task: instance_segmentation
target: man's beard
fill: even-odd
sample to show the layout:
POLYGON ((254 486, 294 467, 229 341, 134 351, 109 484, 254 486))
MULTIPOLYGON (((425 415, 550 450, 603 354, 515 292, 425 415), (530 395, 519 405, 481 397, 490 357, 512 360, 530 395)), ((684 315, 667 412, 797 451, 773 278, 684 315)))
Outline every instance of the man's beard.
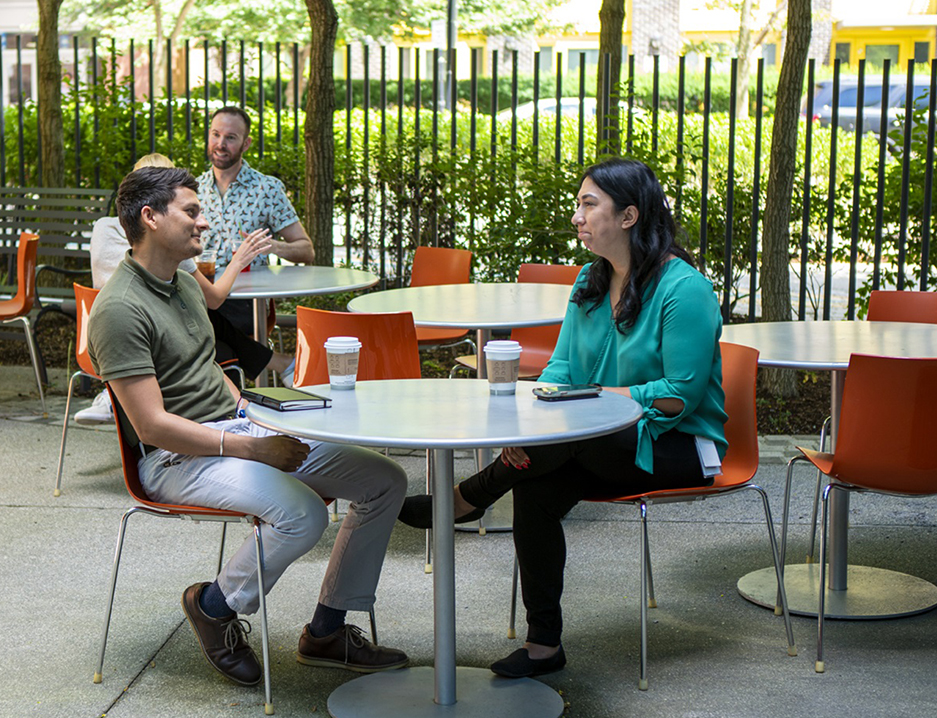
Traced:
POLYGON ((221 170, 226 170, 237 164, 240 160, 242 155, 238 154, 229 153, 225 159, 216 159, 217 155, 213 153, 211 157, 211 161, 213 166, 221 170))

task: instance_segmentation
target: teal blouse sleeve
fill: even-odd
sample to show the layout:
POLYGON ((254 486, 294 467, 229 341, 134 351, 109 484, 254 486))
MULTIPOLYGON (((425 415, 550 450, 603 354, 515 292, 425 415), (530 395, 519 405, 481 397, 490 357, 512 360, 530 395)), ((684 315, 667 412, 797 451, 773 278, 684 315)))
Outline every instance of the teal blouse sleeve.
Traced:
POLYGON ((705 281, 697 281, 691 276, 678 281, 662 296, 657 298, 661 306, 660 359, 663 371, 661 378, 629 387, 632 397, 645 409, 644 414, 638 425, 637 465, 650 473, 653 469, 652 443, 661 434, 680 425, 687 418, 693 416, 712 390, 713 368, 722 364, 718 358, 718 343, 721 332, 721 317, 715 297, 705 281), (667 416, 652 406, 654 401, 663 398, 676 398, 683 402, 683 410, 675 416, 667 416))

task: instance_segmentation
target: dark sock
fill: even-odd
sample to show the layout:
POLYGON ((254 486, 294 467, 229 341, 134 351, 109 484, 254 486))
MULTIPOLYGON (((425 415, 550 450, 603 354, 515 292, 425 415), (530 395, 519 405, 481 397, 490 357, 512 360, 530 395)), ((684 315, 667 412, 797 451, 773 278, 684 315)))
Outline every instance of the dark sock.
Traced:
POLYGON ((234 613, 227 604, 225 597, 217 581, 204 588, 200 595, 199 602, 200 607, 205 614, 212 618, 223 618, 231 615, 234 613))
POLYGON ((320 638, 331 635, 344 626, 347 611, 326 606, 322 603, 318 603, 315 610, 313 618, 308 626, 310 632, 313 637, 320 638))

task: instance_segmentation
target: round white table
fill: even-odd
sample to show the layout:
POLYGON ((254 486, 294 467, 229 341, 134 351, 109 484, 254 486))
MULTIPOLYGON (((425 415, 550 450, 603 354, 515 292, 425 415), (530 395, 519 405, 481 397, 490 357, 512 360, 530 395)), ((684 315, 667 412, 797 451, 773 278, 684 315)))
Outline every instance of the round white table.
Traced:
MULTIPOLYGON (((841 399, 850 355, 854 353, 913 358, 937 358, 937 325, 896 322, 836 321, 810 321, 806 322, 777 322, 728 325, 723 328, 722 340, 754 347, 760 351, 759 362, 761 366, 831 372, 831 435, 834 445, 838 429, 841 399)), ((826 599, 827 616, 835 618, 867 619, 913 615, 937 606, 937 587, 927 581, 894 571, 848 564, 848 492, 837 491, 830 496, 829 572, 826 599)), ((820 568, 816 563, 785 566, 785 585, 789 611, 801 615, 817 615, 820 568)), ((755 603, 772 609, 776 603, 776 580, 773 567, 748 574, 738 581, 740 595, 755 603)))
MULTIPOLYGON (((348 309, 355 312, 390 312, 411 311, 416 326, 440 328, 467 328, 476 330, 476 346, 480 356, 477 365, 477 377, 487 379, 487 366, 483 358, 483 347, 491 337, 492 330, 560 324, 564 318, 571 290, 569 285, 526 283, 476 283, 469 284, 436 285, 394 289, 362 295, 349 302, 348 309)), ((512 499, 508 496, 489 508, 483 521, 461 524, 458 529, 464 531, 477 531, 484 526, 485 531, 510 531, 512 523, 512 499)), ((478 467, 487 466, 492 460, 492 449, 479 449, 476 453, 478 467)))
MULTIPOLYGON (((327 385, 310 388, 314 392, 333 396, 331 408, 306 411, 281 412, 251 404, 246 411, 250 420, 266 428, 292 435, 326 441, 379 447, 432 448, 436 466, 433 490, 434 525, 453 526, 453 449, 546 444, 609 434, 636 423, 642 412, 637 402, 607 391, 595 399, 561 402, 538 401, 525 383, 515 395, 492 396, 484 380, 415 379, 359 382, 354 391, 331 391, 327 385)), ((483 718, 556 718, 564 711, 564 700, 551 688, 533 679, 511 680, 497 677, 486 669, 456 667, 454 531, 436 529, 434 536, 435 566, 433 574, 435 655, 433 668, 422 667, 372 674, 346 683, 330 694, 328 712, 336 718, 368 716, 411 718, 483 718)))
MULTIPOLYGON (((381 280, 378 276, 362 270, 309 265, 290 265, 286 266, 270 265, 241 272, 235 280, 228 298, 253 300, 254 322, 254 337, 266 337, 267 299, 327 294, 364 289, 375 285, 381 280)), ((266 386, 266 376, 262 372, 257 381, 259 386, 266 386)))

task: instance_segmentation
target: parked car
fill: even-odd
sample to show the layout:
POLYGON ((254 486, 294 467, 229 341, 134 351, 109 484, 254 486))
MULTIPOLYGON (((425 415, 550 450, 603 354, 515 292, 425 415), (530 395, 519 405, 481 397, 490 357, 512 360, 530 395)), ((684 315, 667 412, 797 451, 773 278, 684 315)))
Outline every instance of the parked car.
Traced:
MULTIPOLYGON (((560 107, 562 115, 572 117, 578 117, 580 112, 580 99, 576 97, 562 97, 560 107)), ((546 115, 554 116, 556 112, 556 97, 540 99, 537 103, 541 119, 546 115)), ((583 100, 584 115, 586 119, 593 119, 597 112, 597 103, 595 98, 586 96, 583 100)), ((518 120, 533 118, 534 113, 534 102, 530 101, 517 106, 517 116, 518 120)), ((512 109, 509 107, 498 112, 498 119, 510 121, 512 117, 512 109)))
MULTIPOLYGON (((862 131, 878 134, 881 132, 881 115, 883 96, 887 106, 886 116, 889 128, 894 128, 900 126, 904 111, 907 86, 902 77, 892 77, 887 92, 883 92, 881 79, 867 78, 865 83, 862 116, 862 131)), ((849 131, 856 131, 857 121, 858 77, 841 77, 839 91, 838 126, 849 131)), ((829 126, 832 122, 833 88, 833 80, 825 80, 815 84, 814 93, 813 120, 819 122, 821 126, 829 126)), ((927 108, 929 101, 929 81, 915 82, 913 90, 914 103, 917 108, 927 108)), ((806 98, 802 104, 802 114, 806 114, 806 98)))

